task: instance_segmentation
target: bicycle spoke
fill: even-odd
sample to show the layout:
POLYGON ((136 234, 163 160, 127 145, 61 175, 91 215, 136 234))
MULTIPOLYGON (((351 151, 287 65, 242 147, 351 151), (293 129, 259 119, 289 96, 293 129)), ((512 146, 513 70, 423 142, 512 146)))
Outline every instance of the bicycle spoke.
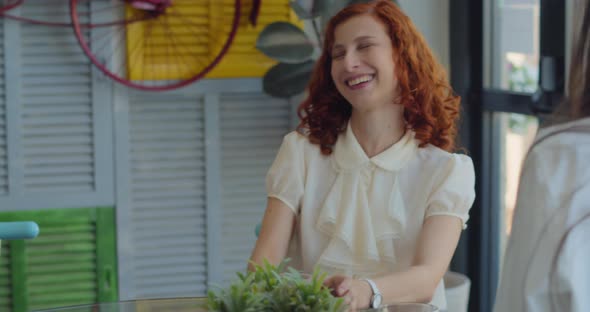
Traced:
MULTIPOLYGON (((191 53, 190 49, 187 50, 188 53, 184 53, 184 51, 179 51, 175 49, 178 45, 180 48, 188 46, 182 42, 182 37, 180 37, 176 39, 174 39, 174 35, 173 37, 171 34, 170 39, 173 43, 172 43, 174 48, 177 55, 181 56, 184 61, 186 59, 186 55, 190 55, 191 53), (176 43, 178 42, 179 44, 176 43)), ((188 63, 187 61, 186 63, 187 67, 191 62, 190 58, 188 63)), ((199 39, 199 34, 196 34, 195 38, 199 39)), ((167 24, 164 28, 169 29, 167 24)), ((207 51, 203 54, 208 55, 208 51, 207 51)), ((208 40, 204 43, 208 45, 208 40)), ((196 60, 200 59, 201 58, 197 57, 196 60)), ((178 63, 182 65, 182 62, 178 63)))
POLYGON ((225 4, 217 2, 222 0, 173 0, 172 5, 155 11, 129 7, 127 3, 121 1, 101 2, 97 0, 71 0, 72 4, 72 16, 76 35, 84 52, 99 69, 116 81, 128 86, 144 90, 168 90, 180 87, 201 78, 215 66, 226 52, 233 39, 239 18, 236 14, 241 11, 235 11, 229 16, 220 17, 222 21, 212 19, 209 5, 221 5, 225 11, 231 4, 235 10, 240 10, 239 0, 225 4), (93 29, 89 39, 86 33, 85 28, 93 29), (216 23, 213 30, 210 23, 216 23))

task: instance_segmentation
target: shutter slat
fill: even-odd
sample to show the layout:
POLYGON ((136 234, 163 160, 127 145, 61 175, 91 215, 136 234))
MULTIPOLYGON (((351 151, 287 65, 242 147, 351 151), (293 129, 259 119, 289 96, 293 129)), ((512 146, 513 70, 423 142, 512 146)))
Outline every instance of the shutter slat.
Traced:
POLYGON ((234 177, 240 178, 244 177, 248 178, 252 176, 263 177, 265 177, 269 168, 267 167, 255 167, 253 168, 238 168, 234 169, 230 172, 226 172, 221 176, 224 178, 228 179, 234 177))
MULTIPOLYGON (((139 229, 135 229, 135 233, 136 237, 141 237, 146 240, 158 238, 159 239, 173 239, 180 236, 185 236, 193 233, 187 233, 185 229, 171 228, 167 228, 165 232, 155 232, 151 229, 147 228, 143 228, 139 229)), ((202 251, 196 249, 194 250, 187 250, 185 255, 190 258, 200 255, 202 251)), ((195 238, 193 245, 204 243, 205 243, 204 238, 195 238)), ((141 252, 142 256, 146 253, 141 252)))
POLYGON ((183 179, 192 178, 196 179, 203 178, 205 174, 201 169, 197 169, 185 170, 180 169, 178 170, 168 170, 164 171, 156 170, 152 171, 138 170, 140 172, 135 172, 135 177, 138 181, 158 179, 169 179, 174 178, 183 179))
MULTIPOLYGON (((0 245, 0 311, 12 311, 12 283, 10 261, 10 256, 9 241, 3 241, 0 245)), ((0 24, 0 31, 2 28, 0 24)))
POLYGON ((242 168, 245 166, 251 166, 264 167, 268 166, 272 163, 273 159, 265 159, 261 158, 251 159, 245 159, 233 158, 231 159, 226 159, 228 160, 224 163, 224 167, 228 167, 234 168, 232 167, 242 168))
POLYGON ((173 188, 168 187, 162 189, 158 192, 142 192, 138 191, 133 194, 133 198, 134 202, 140 204, 144 201, 149 201, 160 200, 165 201, 169 199, 188 198, 198 198, 202 200, 203 196, 200 194, 187 194, 186 190, 173 188))
POLYGON ((88 155, 88 158, 91 159, 93 147, 89 145, 78 145, 48 146, 25 146, 23 149, 27 156, 46 155, 50 156, 61 155, 65 156, 72 155, 88 155))
MULTIPOLYGON (((141 105, 137 105, 130 108, 130 112, 134 113, 138 113, 145 114, 150 112, 154 113, 169 112, 174 112, 183 111, 194 114, 194 101, 187 102, 183 99, 178 99, 173 97, 168 99, 169 103, 163 103, 159 101, 155 101, 148 99, 140 99, 145 101, 141 105)), ((133 116, 136 118, 141 116, 133 116)), ((197 117, 196 121, 200 121, 197 117)), ((139 100, 137 97, 135 100, 139 100)))
POLYGON ((55 38, 57 37, 43 36, 31 36, 29 32, 25 31, 24 34, 25 36, 21 38, 21 42, 24 46, 32 48, 38 46, 55 45, 53 46, 73 45, 77 45, 77 40, 75 36, 59 36, 57 41, 55 38))
MULTIPOLYGON (((37 57, 28 60, 28 65, 60 64, 68 65, 81 64, 85 64, 88 60, 87 56, 81 52, 80 53, 76 53, 53 55, 41 55, 37 57)), ((76 77, 83 78, 85 82, 89 77, 85 75, 73 76, 75 75, 65 75, 63 76, 54 76, 55 80, 52 81, 44 77, 26 76, 26 78, 23 82, 24 84, 33 83, 38 81, 45 82, 51 82, 55 84, 63 83, 61 82, 65 81, 70 82, 81 81, 75 79, 76 77)))
MULTIPOLYGON (((132 170, 138 174, 143 170, 147 170, 155 172, 160 171, 175 171, 184 169, 189 168, 194 164, 196 158, 200 157, 192 157, 188 159, 177 158, 172 162, 168 162, 162 163, 162 161, 138 161, 132 166, 132 170)), ((199 172, 203 171, 197 170, 199 172)))
POLYGON ((205 284, 206 281, 202 279, 196 281, 190 279, 184 283, 176 282, 180 279, 187 279, 186 276, 180 275, 176 276, 169 276, 171 278, 160 281, 149 281, 144 284, 142 283, 140 287, 141 290, 137 291, 137 299, 164 298, 177 298, 179 293, 206 293, 207 290, 205 286, 200 286, 205 284), (167 286, 171 284, 174 286, 167 286))
MULTIPOLYGON (((4 69, 4 49, 0 47, 0 195, 4 195, 8 193, 8 171, 7 162, 8 164, 7 155, 7 132, 6 128, 7 122, 6 112, 5 93, 6 89, 4 79, 5 74, 4 69)), ((5 311, 3 305, 7 299, 4 299, 10 294, 0 294, 0 310, 5 311)), ((4 23, 0 23, 0 42, 4 42, 3 32, 4 23)), ((0 270, 2 267, 2 263, 0 263, 0 270)), ((0 258, 1 262, 4 258, 0 258)))
MULTIPOLYGON (((184 140, 186 141, 178 140, 172 137, 167 140, 151 141, 138 141, 131 138, 131 146, 134 151, 149 150, 166 150, 170 151, 170 149, 193 150, 198 150, 202 148, 204 143, 199 141, 193 141, 195 142, 184 140)), ((195 136, 195 139, 201 139, 195 136)))
POLYGON ((132 261, 133 273, 133 282, 136 297, 150 298, 171 296, 171 289, 178 289, 174 297, 204 295, 206 291, 206 251, 205 174, 204 159, 205 153, 203 107, 203 100, 174 96, 157 96, 141 94, 134 94, 131 98, 129 109, 129 163, 127 167, 131 178, 130 193, 131 220, 130 224, 134 249, 133 256, 126 261, 132 261), (161 276, 168 267, 171 274, 161 276))
POLYGON ((77 135, 86 134, 91 134, 92 132, 90 125, 55 125, 57 126, 46 127, 30 128, 26 128, 22 130, 23 136, 31 136, 29 137, 44 135, 48 136, 51 135, 62 135, 79 134, 77 135))
MULTIPOLYGON (((23 67, 22 72, 23 75, 45 75, 49 76, 53 74, 62 74, 67 75, 76 74, 87 74, 90 69, 90 65, 86 64, 79 64, 55 65, 51 65, 23 67)), ((32 96, 40 93, 34 93, 34 90, 25 90, 25 92, 33 91, 32 96)), ((39 50, 47 49, 47 47, 39 47, 39 50)), ((59 49, 53 53, 59 53, 61 48, 55 48, 59 49)), ((31 55, 30 57, 35 57, 35 55, 31 55)), ((51 52, 47 51, 46 53, 48 54, 51 52)), ((81 92, 75 92, 78 93, 83 93, 81 92)), ((34 49, 37 50, 37 48, 34 49)))
MULTIPOLYGON (((160 259, 163 266, 169 258, 181 257, 185 256, 196 259, 203 259, 203 264, 205 260, 202 250, 195 249, 194 247, 197 243, 204 244, 206 240, 202 239, 200 240, 195 240, 193 244, 187 245, 178 245, 170 246, 166 245, 157 247, 161 250, 156 250, 151 247, 147 247, 146 250, 140 250, 135 253, 136 258, 134 260, 134 264, 135 264, 142 259, 149 258, 160 259)), ((199 267, 189 267, 185 270, 195 270, 200 269, 199 267)), ((137 274, 149 274, 149 272, 138 271, 137 274)), ((144 248, 150 244, 143 246, 144 248)), ((196 275, 195 278, 199 278, 196 275)))
POLYGON ((25 106, 22 110, 23 114, 28 115, 41 115, 39 116, 48 115, 55 115, 72 114, 85 116, 89 116, 92 112, 91 107, 87 106, 73 105, 69 104, 55 105, 43 105, 29 105, 25 106))
MULTIPOLYGON (((143 198, 142 196, 133 196, 133 203, 137 205, 138 209, 147 209, 160 207, 164 206, 169 207, 191 207, 191 205, 199 205, 203 204, 204 197, 197 194, 192 194, 190 195, 184 194, 178 197, 164 196, 160 192, 160 196, 156 196, 147 198, 143 198)), ((197 209, 192 209, 199 213, 204 213, 197 209)))
MULTIPOLYGON (((196 275, 205 273, 204 270, 190 270, 188 271, 183 269, 183 266, 170 266, 154 265, 147 269, 141 271, 144 273, 139 275, 141 282, 141 278, 146 280, 156 280, 158 279, 165 280, 176 274, 192 274, 196 275)), ((205 263, 195 263, 189 262, 188 265, 195 267, 203 266, 205 263)), ((183 282, 183 279, 178 276, 173 280, 176 281, 183 282)), ((191 280, 189 279, 184 279, 185 283, 191 280)), ((153 282, 157 283, 156 281, 153 282)))
POLYGON ((58 115, 56 116, 54 115, 40 114, 37 116, 32 116, 23 120, 23 124, 25 127, 29 126, 34 127, 53 126, 57 126, 66 124, 69 125, 73 124, 84 125, 91 123, 92 119, 90 115, 86 114, 71 114, 63 116, 58 115))
POLYGON ((82 165, 90 163, 90 156, 83 153, 77 155, 73 154, 68 154, 65 157, 63 154, 53 155, 43 155, 42 153, 39 155, 29 156, 26 163, 32 167, 36 167, 46 165, 63 165, 68 166, 72 165, 75 166, 82 165))
POLYGON ((42 193, 51 192, 55 193, 66 192, 72 192, 85 193, 95 190, 94 185, 90 184, 84 185, 79 184, 81 183, 73 183, 69 184, 65 184, 58 186, 51 184, 46 184, 36 185, 34 184, 26 186, 30 188, 30 192, 37 192, 42 193))
POLYGON ((275 137, 271 138, 265 137, 253 137, 245 141, 243 138, 232 138, 225 136, 224 139, 223 147, 231 146, 237 149, 240 148, 253 147, 251 148, 265 146, 265 142, 268 146, 269 140, 273 139, 272 142, 280 145, 283 138, 275 137))
POLYGON ((264 110, 260 111, 256 110, 251 110, 253 111, 248 110, 234 111, 222 112, 227 119, 239 119, 243 120, 264 119, 283 118, 288 119, 290 116, 290 110, 282 110, 270 109, 268 110, 264 110))
POLYGON ((73 134, 66 136, 54 136, 56 135, 48 136, 44 136, 40 135, 34 136, 24 136, 27 140, 27 145, 34 146, 44 146, 67 145, 88 145, 92 144, 92 138, 88 135, 82 135, 73 134))
POLYGON ((91 93, 91 87, 88 82, 81 81, 79 82, 72 82, 67 85, 52 83, 47 82, 47 85, 43 85, 40 83, 36 86, 28 88, 26 91, 23 91, 23 95, 32 97, 39 96, 65 95, 67 96, 79 94, 83 95, 91 93))
MULTIPOLYGON (((90 60, 84 55, 70 30, 23 23, 21 27, 21 80, 20 97, 22 118, 21 137, 24 166, 24 192, 93 192, 95 180, 94 163, 95 151, 92 96, 92 66, 90 60)), ((67 2, 56 0, 28 0, 21 7, 21 14, 30 18, 38 18, 44 20, 70 22, 69 6, 67 2)))
POLYGON ((240 246, 231 250, 222 248, 224 271, 224 283, 226 284, 236 277, 236 271, 245 271, 255 241, 254 228, 260 222, 266 206, 266 199, 265 180, 267 171, 271 164, 282 141, 283 136, 289 131, 290 121, 290 106, 288 102, 275 99, 264 95, 250 94, 223 96, 221 101, 222 197, 222 245, 240 246))
POLYGON ((84 95, 76 94, 71 95, 58 95, 60 96, 53 95, 45 97, 38 97, 40 96, 32 97, 28 97, 26 103, 32 105, 42 105, 46 106, 53 105, 72 104, 81 105, 81 103, 88 103, 91 101, 90 94, 84 95))
POLYGON ((133 192, 140 191, 156 191, 162 188, 164 183, 166 185, 163 187, 183 189, 191 193, 197 192, 205 187, 204 181, 198 181, 191 179, 187 179, 181 180, 172 178, 166 180, 156 181, 142 180, 138 181, 134 181, 134 184, 132 188, 133 192))
POLYGON ((34 172, 34 174, 41 175, 54 175, 62 173, 70 174, 84 172, 91 176, 93 170, 92 166, 84 164, 82 165, 74 165, 66 167, 50 166, 43 166, 35 167, 31 166, 30 172, 34 172))
POLYGON ((52 185, 56 183, 66 184, 70 184, 75 185, 76 183, 87 184, 91 184, 93 180, 93 175, 81 175, 83 174, 78 175, 58 176, 54 175, 48 176, 29 174, 31 175, 25 174, 25 179, 30 178, 27 180, 34 180, 34 183, 26 183, 27 186, 38 188, 43 185, 48 185, 48 186, 52 185))
POLYGON ((173 154, 168 151, 164 150, 152 150, 149 154, 135 153, 131 155, 132 164, 139 161, 147 163, 150 162, 154 162, 154 164, 161 162, 163 165, 165 160, 171 163, 179 160, 183 161, 188 160, 196 160, 204 158, 204 152, 202 149, 186 150, 180 150, 176 149, 173 154))
POLYGON ((138 143, 154 140, 158 141, 163 139, 169 140, 172 136, 176 142, 184 142, 188 139, 194 138, 194 133, 179 131, 158 132, 152 131, 154 132, 146 132, 139 134, 134 138, 133 143, 137 142, 138 143))

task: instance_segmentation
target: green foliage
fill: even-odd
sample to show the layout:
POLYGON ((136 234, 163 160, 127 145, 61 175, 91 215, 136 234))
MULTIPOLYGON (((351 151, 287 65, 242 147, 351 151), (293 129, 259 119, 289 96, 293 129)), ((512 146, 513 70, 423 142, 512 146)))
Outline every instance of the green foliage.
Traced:
POLYGON ((332 296, 329 289, 323 285, 326 275, 316 269, 311 277, 305 276, 291 268, 285 270, 287 261, 283 261, 277 268, 266 261, 261 265, 255 265, 255 271, 244 274, 238 273, 238 279, 227 288, 208 292, 208 307, 210 311, 227 312, 245 312, 254 311, 275 312, 282 311, 319 312, 337 312, 344 311, 345 307, 341 298, 336 298, 332 296))

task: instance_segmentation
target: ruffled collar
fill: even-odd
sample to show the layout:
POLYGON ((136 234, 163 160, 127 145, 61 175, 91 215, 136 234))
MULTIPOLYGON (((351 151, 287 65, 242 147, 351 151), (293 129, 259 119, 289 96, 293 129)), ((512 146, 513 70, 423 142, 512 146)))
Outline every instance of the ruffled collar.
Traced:
POLYGON ((392 270, 392 264, 396 263, 394 241, 404 231, 406 215, 406 210, 397 177, 398 173, 415 154, 418 144, 413 131, 408 130, 404 136, 396 143, 381 153, 371 158, 366 155, 355 137, 349 124, 345 133, 340 135, 334 147, 332 164, 337 176, 322 206, 316 225, 317 229, 330 237, 330 241, 317 263, 322 269, 329 272, 357 276, 376 276, 392 270), (373 184, 388 185, 390 191, 378 192, 371 188, 373 184), (385 174, 375 173, 380 170, 385 170, 385 174))
POLYGON ((390 147, 376 156, 369 158, 365 153, 353 132, 350 123, 349 123, 345 132, 339 136, 334 148, 334 159, 337 169, 346 171, 353 170, 363 167, 368 163, 372 163, 377 166, 385 170, 393 172, 401 169, 414 154, 418 145, 413 131, 407 130, 400 140, 390 147))

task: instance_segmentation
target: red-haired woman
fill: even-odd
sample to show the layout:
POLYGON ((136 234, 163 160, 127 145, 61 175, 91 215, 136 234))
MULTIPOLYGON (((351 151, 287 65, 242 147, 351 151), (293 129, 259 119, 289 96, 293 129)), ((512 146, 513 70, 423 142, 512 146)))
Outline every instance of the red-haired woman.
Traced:
POLYGON ((309 87, 309 95, 299 108, 301 120, 298 130, 287 135, 267 176, 268 203, 260 234, 252 255, 252 261, 260 263, 265 259, 276 264, 289 256, 294 267, 308 273, 318 266, 331 275, 327 282, 337 296, 343 296, 353 309, 373 307, 394 302, 430 302, 444 310, 446 306, 442 278, 450 262, 474 199, 474 169, 470 157, 453 153, 460 99, 454 95, 443 69, 409 18, 391 1, 380 0, 348 6, 332 18, 327 25, 322 55, 316 65, 309 87))

